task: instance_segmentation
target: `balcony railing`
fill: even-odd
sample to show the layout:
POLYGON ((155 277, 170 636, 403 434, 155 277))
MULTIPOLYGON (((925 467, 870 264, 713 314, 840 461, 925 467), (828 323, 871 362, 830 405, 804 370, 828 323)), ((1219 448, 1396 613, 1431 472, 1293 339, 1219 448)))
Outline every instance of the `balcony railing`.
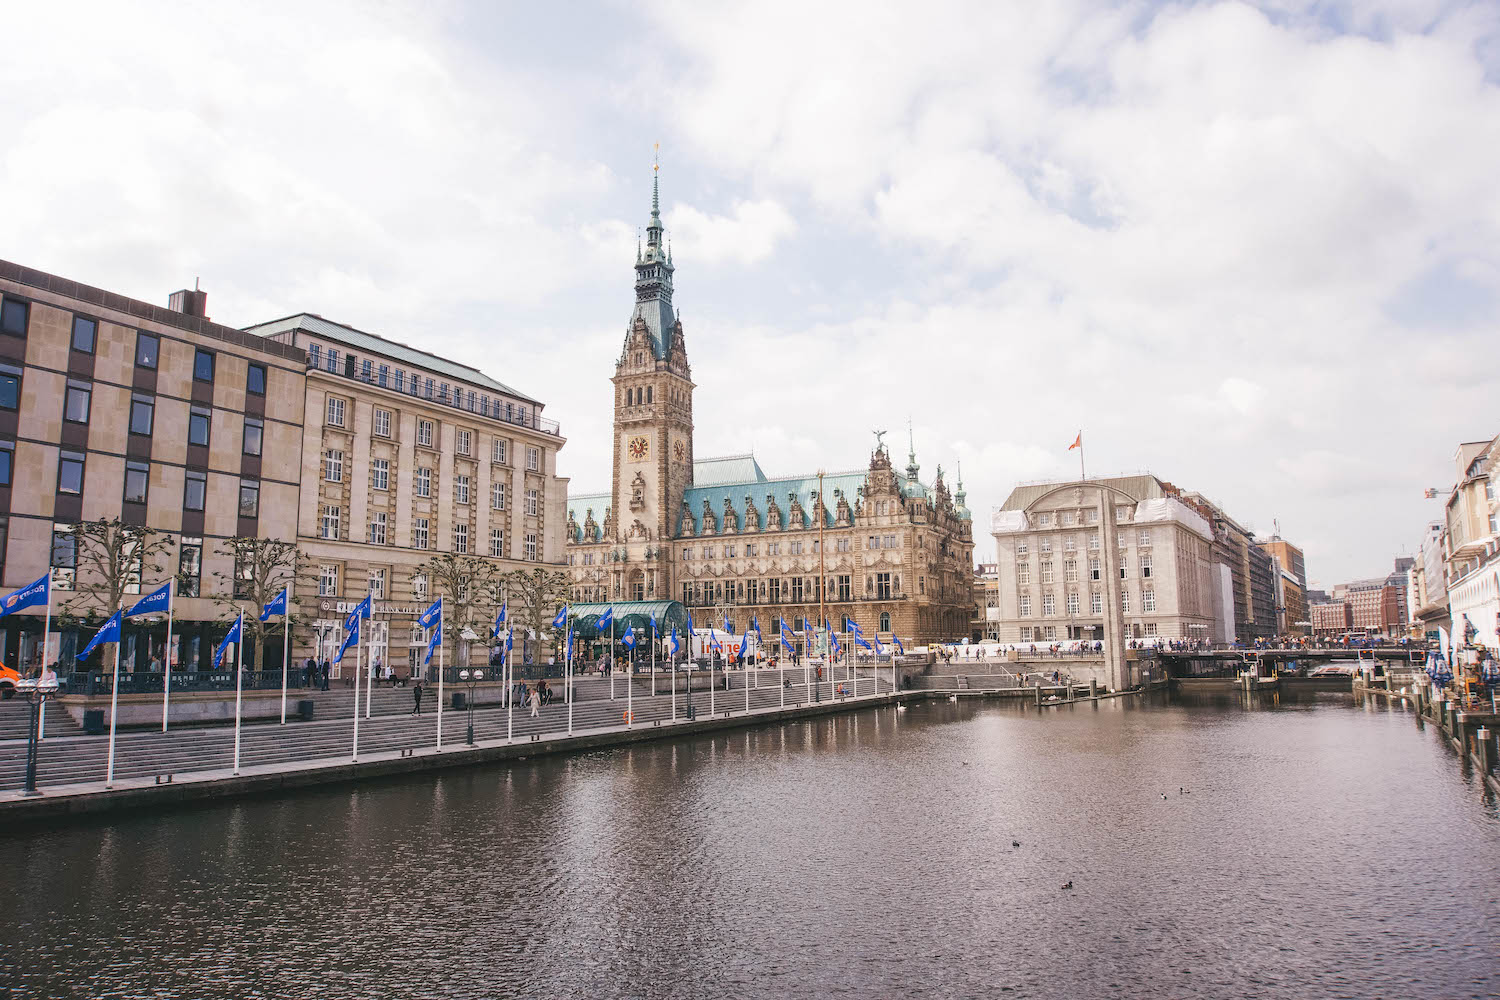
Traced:
POLYGON ((366 373, 360 368, 351 373, 342 362, 333 367, 315 364, 310 356, 307 368, 366 384, 379 386, 410 397, 446 405, 465 412, 555 436, 561 436, 559 422, 538 416, 536 407, 493 398, 478 392, 440 383, 403 372, 387 372, 383 374, 377 370, 366 373))

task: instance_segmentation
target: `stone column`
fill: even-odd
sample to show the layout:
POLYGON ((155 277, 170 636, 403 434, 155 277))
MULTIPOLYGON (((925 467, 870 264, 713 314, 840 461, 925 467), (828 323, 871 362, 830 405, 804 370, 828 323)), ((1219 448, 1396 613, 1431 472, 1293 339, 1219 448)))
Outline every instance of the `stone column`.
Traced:
POLYGON ((1125 660, 1123 616, 1120 609, 1120 594, 1118 532, 1114 514, 1115 505, 1108 489, 1101 487, 1099 493, 1101 568, 1103 578, 1104 624, 1103 668, 1110 688, 1117 691, 1126 687, 1128 683, 1125 660))

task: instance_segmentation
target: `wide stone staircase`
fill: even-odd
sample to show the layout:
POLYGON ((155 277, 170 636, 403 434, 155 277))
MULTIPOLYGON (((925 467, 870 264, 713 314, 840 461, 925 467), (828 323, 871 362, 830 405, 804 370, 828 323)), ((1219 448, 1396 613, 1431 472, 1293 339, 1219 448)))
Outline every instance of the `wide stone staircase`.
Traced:
MULTIPOLYGON (((12 699, 0 701, 0 744, 11 740, 26 742, 33 707, 18 695, 12 699)), ((80 735, 83 731, 62 706, 50 699, 45 705, 45 716, 42 728, 44 736, 80 735)))

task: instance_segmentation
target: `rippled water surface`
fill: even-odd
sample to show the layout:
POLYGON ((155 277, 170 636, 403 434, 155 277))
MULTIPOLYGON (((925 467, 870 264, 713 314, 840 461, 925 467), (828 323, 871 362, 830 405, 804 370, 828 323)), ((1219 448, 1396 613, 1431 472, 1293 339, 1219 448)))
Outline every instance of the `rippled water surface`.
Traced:
POLYGON ((991 704, 937 702, 567 758, 555 758, 0 838, 8 884, 0 899, 0 997, 1106 997, 1468 997, 1500 993, 1500 820, 1475 777, 1409 714, 1335 695, 1247 708, 1235 699, 1081 705, 1044 714, 991 704))

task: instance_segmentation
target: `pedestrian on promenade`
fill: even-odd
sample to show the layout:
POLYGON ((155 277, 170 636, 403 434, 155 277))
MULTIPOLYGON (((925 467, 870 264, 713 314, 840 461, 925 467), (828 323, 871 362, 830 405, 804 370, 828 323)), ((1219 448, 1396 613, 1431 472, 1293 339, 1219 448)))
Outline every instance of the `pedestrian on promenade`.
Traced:
POLYGON ((542 685, 539 682, 538 690, 531 692, 528 700, 530 707, 530 716, 534 718, 539 716, 539 708, 541 700, 541 689, 542 685))
POLYGON ((310 655, 306 660, 303 666, 303 687, 311 688, 314 684, 317 678, 317 661, 310 655))
POLYGON ((330 691, 331 666, 330 662, 326 657, 322 662, 320 671, 321 675, 321 690, 324 692, 330 691))
POLYGON ((412 714, 421 716, 421 707, 423 692, 423 685, 419 679, 413 686, 414 702, 414 706, 412 714))

